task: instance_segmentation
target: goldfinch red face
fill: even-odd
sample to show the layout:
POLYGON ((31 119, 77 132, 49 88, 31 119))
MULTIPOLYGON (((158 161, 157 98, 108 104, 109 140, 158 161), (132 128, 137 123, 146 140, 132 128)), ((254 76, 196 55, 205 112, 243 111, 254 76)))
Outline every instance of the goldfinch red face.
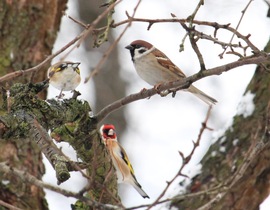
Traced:
POLYGON ((100 131, 101 134, 104 141, 106 141, 108 139, 117 139, 116 133, 115 131, 115 127, 113 125, 109 124, 105 124, 101 126, 100 131))
MULTIPOLYGON (((182 79, 186 77, 184 73, 162 52, 156 48, 151 44, 143 40, 136 40, 126 47, 130 52, 131 58, 137 73, 142 79, 152 86, 156 86, 166 82, 170 82, 182 79)), ((215 104, 217 101, 213 98, 209 96, 192 85, 186 90, 192 93, 199 98, 209 105, 215 104)))
POLYGON ((75 89, 80 83, 81 79, 80 74, 80 69, 77 67, 81 64, 77 62, 72 62, 67 61, 63 62, 59 62, 51 66, 48 70, 48 77, 50 80, 50 84, 57 89, 61 91, 68 91, 75 90, 75 89))

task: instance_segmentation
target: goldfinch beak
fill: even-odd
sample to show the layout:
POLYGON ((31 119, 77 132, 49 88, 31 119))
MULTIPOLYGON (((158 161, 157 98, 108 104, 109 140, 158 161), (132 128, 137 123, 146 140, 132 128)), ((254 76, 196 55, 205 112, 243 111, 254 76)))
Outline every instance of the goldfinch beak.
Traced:
POLYGON ((77 63, 73 63, 72 66, 74 69, 79 68, 77 67, 81 64, 79 62, 77 63))
POLYGON ((108 131, 108 135, 111 136, 115 135, 114 134, 114 130, 112 129, 111 129, 108 131))

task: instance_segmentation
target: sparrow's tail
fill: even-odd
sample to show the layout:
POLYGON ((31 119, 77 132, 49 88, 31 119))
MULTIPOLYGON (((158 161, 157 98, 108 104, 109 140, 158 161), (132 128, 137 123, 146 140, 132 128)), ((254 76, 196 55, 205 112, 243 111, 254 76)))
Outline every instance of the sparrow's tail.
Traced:
POLYGON ((203 92, 194 86, 192 85, 186 90, 192 93, 203 101, 209 105, 215 105, 217 102, 217 100, 211 97, 203 92))
POLYGON ((145 192, 142 188, 141 185, 136 181, 138 180, 132 180, 134 181, 130 181, 130 183, 137 191, 143 198, 150 198, 145 192))

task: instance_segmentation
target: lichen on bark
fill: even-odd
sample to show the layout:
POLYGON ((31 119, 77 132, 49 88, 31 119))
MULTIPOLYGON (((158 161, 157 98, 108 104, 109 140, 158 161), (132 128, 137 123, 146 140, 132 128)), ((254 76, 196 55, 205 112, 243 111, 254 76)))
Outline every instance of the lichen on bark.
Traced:
POLYGON ((28 137, 32 140, 31 144, 36 144, 49 160, 56 171, 56 175, 59 183, 66 181, 70 176, 69 171, 79 169, 80 165, 74 166, 75 164, 69 160, 67 156, 63 155, 55 146, 48 134, 48 130, 51 130, 51 136, 59 142, 68 142, 75 150, 78 157, 84 163, 89 179, 89 188, 87 192, 91 195, 91 199, 104 203, 109 203, 116 204, 120 200, 117 194, 117 185, 116 176, 113 175, 114 170, 111 164, 110 158, 97 130, 97 121, 89 116, 91 109, 88 102, 79 100, 75 98, 57 100, 53 99, 45 101, 37 97, 38 92, 47 87, 47 81, 35 84, 16 84, 10 88, 10 97, 4 101, 12 101, 6 106, 10 106, 9 111, 4 115, 0 116, 2 138, 8 142, 10 138, 19 140, 28 137))

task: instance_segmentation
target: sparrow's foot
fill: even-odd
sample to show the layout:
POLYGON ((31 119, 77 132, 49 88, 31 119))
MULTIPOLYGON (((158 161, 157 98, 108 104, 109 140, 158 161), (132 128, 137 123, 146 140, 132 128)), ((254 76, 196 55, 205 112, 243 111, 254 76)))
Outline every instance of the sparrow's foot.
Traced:
POLYGON ((159 95, 160 93, 160 89, 161 83, 154 85, 154 89, 156 90, 159 95))
POLYGON ((175 90, 170 90, 168 91, 172 92, 172 97, 173 99, 176 95, 177 91, 175 90))
POLYGON ((174 98, 177 92, 177 90, 173 90, 169 89, 170 90, 165 90, 160 92, 159 95, 162 97, 164 97, 170 94, 171 93, 172 93, 172 97, 174 98))

